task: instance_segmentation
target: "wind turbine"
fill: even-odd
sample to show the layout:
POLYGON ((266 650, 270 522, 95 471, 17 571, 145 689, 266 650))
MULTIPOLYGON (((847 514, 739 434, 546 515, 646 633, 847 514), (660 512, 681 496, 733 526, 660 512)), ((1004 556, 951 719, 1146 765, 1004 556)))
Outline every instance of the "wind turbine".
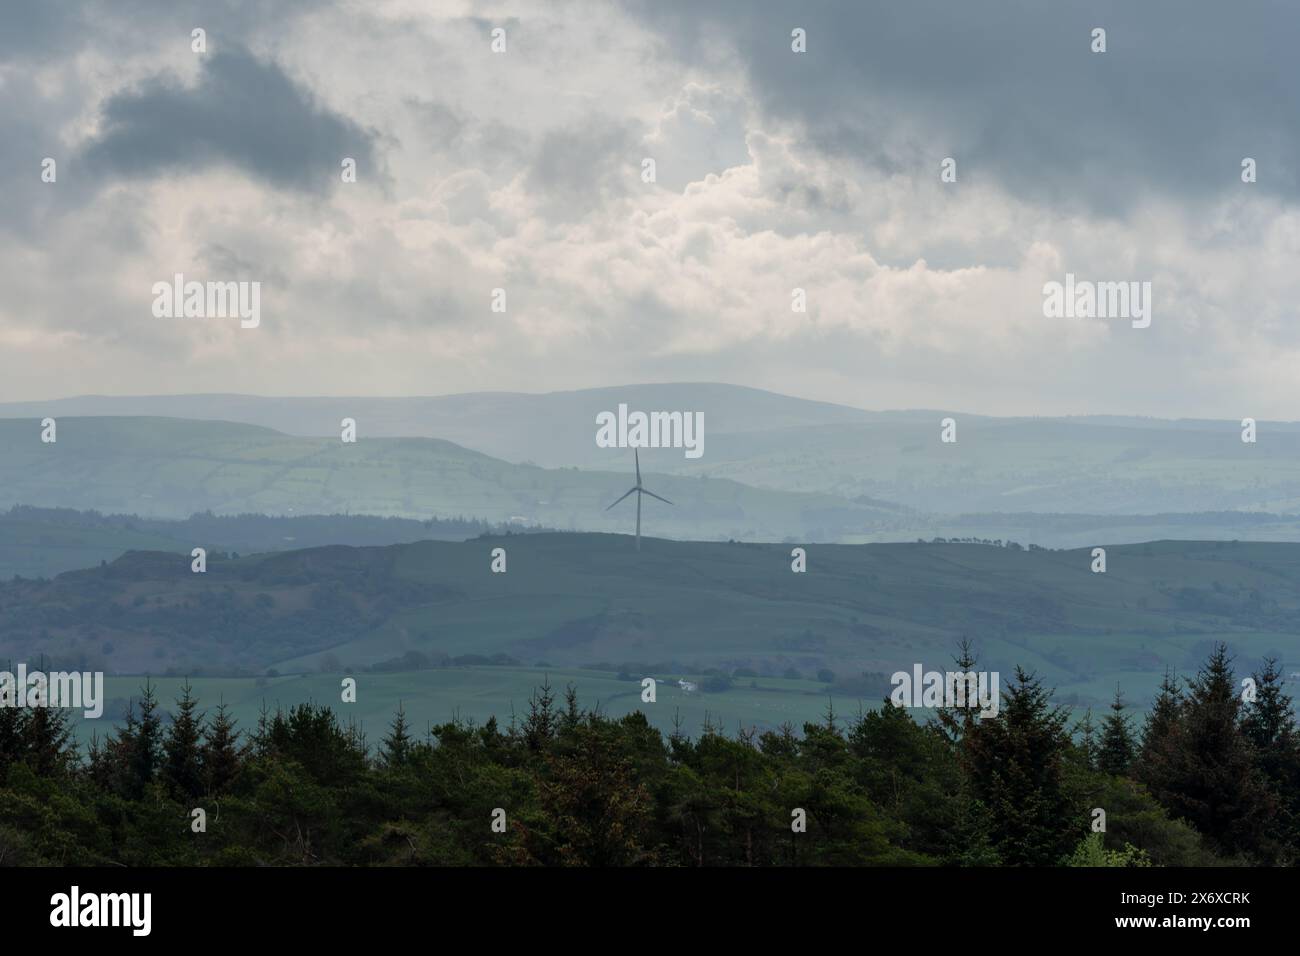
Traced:
POLYGON ((620 498, 607 507, 606 512, 635 492, 637 495, 636 547, 636 551, 640 551, 641 521, 641 495, 647 495, 672 506, 672 502, 643 488, 639 464, 639 452, 634 448, 636 468, 636 484, 620 498))

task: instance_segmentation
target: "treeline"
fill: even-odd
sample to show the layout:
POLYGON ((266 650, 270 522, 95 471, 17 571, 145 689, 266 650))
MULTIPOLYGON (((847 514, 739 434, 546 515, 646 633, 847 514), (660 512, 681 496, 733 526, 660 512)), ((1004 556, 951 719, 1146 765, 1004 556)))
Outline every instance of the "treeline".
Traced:
MULTIPOLYGON (((972 709, 946 709, 924 725, 891 705, 848 717, 830 712, 818 723, 766 732, 705 726, 697 737, 658 731, 640 712, 616 719, 580 707, 573 687, 559 700, 548 685, 535 692, 526 714, 509 726, 455 721, 414 733, 400 710, 376 747, 327 707, 306 704, 264 715, 244 734, 221 705, 205 715, 187 688, 166 721, 150 684, 119 730, 79 752, 63 711, 0 709, 0 863, 23 865, 1107 865, 1292 864, 1300 851, 1300 749, 1293 712, 1276 663, 1268 661, 1244 702, 1225 647, 1218 645, 1195 677, 1182 682, 1171 675, 1139 728, 1118 696, 1102 722, 1087 715, 1074 726, 1035 676, 1018 669, 1003 691, 999 716, 980 720, 972 709)), ((965 646, 956 664, 967 671, 976 663, 965 646)))
POLYGON ((389 516, 331 514, 281 516, 256 513, 217 515, 210 511, 195 513, 184 519, 153 518, 130 514, 105 514, 98 511, 16 505, 0 513, 0 540, 10 533, 11 526, 31 526, 88 531, 121 531, 147 533, 175 540, 179 549, 187 552, 196 545, 236 552, 263 552, 337 545, 362 546, 385 546, 431 539, 461 541, 483 536, 549 532, 555 529, 461 516, 418 520, 389 516))

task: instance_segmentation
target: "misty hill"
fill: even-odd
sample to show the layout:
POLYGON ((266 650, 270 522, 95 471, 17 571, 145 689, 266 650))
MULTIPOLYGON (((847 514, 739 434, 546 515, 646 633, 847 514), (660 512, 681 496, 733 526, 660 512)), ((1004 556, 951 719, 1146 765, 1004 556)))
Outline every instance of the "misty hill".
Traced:
POLYGON ((871 421, 874 414, 849 407, 794 398, 757 389, 712 383, 623 386, 541 394, 492 392, 426 397, 269 397, 223 394, 159 396, 85 396, 41 402, 0 403, 0 417, 89 416, 159 416, 256 424, 294 436, 337 436, 341 418, 355 418, 366 435, 377 437, 438 437, 511 462, 530 462, 546 467, 608 467, 611 454, 594 446, 595 418, 600 411, 615 410, 620 402, 648 410, 702 411, 710 433, 741 432, 871 421))
MULTIPOLYGON (((472 517, 493 522, 590 530, 630 530, 635 519, 635 501, 608 512, 604 510, 634 482, 632 454, 625 451, 609 461, 618 472, 558 470, 504 462, 440 439, 367 437, 363 427, 355 444, 332 438, 291 437, 263 427, 232 423, 158 418, 64 418, 58 420, 57 443, 41 443, 39 419, 0 419, 0 507, 26 505, 137 514, 157 518, 184 518, 203 510, 228 515, 255 512, 279 515, 360 513, 421 519, 472 517)), ((733 481, 646 473, 647 487, 675 503, 671 506, 647 499, 644 517, 646 531, 689 538, 825 539, 895 523, 902 511, 882 503, 750 488, 733 481)))
POLYGON ((647 450, 643 460, 654 472, 728 479, 759 488, 888 500, 928 514, 1038 513, 1118 515, 1243 511, 1300 513, 1300 424, 1260 422, 1257 444, 1240 442, 1240 421, 1166 420, 1128 417, 996 418, 941 411, 872 412, 729 385, 690 383, 630 386, 543 394, 483 393, 423 398, 267 398, 227 395, 120 398, 89 397, 0 406, 0 414, 39 417, 46 415, 163 414, 254 423, 298 435, 336 436, 341 417, 355 417, 364 436, 423 436, 441 438, 506 461, 588 469, 623 470, 625 453, 595 446, 595 416, 626 402, 632 410, 701 411, 705 419, 704 457, 691 461, 679 450, 647 450), (941 444, 939 419, 951 415, 958 421, 958 442, 941 444))
POLYGON ((544 530, 471 519, 434 519, 420 520, 362 515, 298 515, 286 517, 257 514, 217 515, 207 512, 184 519, 165 519, 84 511, 16 506, 0 514, 0 579, 14 577, 47 577, 117 559, 127 551, 162 550, 188 554, 195 547, 240 553, 291 550, 337 544, 358 546, 395 544, 424 540, 462 540, 493 532, 544 530))
POLYGON ((16 581, 0 585, 0 658, 100 667, 110 671, 188 674, 362 668, 409 670, 467 656, 553 666, 697 673, 746 669, 760 676, 831 669, 842 686, 865 673, 888 673, 917 664, 944 670, 958 638, 969 635, 980 649, 982 668, 1007 671, 1016 662, 1038 670, 1068 703, 1104 703, 1119 682, 1140 701, 1155 687, 1166 668, 1192 669, 1214 640, 1228 640, 1246 669, 1268 653, 1280 658, 1287 673, 1300 667, 1300 545, 1169 542, 1110 548, 1106 574, 1091 574, 1089 552, 925 544, 810 547, 806 574, 791 573, 788 546, 647 540, 637 554, 628 535, 536 534, 373 548, 335 547, 231 558, 210 554, 206 574, 191 573, 188 556, 138 551, 104 566, 65 574, 51 581, 16 581), (505 548, 508 572, 491 573, 491 551, 505 548))
MULTIPOLYGON (((188 554, 193 548, 240 553, 294 550, 332 545, 378 546, 427 540, 464 540, 489 534, 550 532, 545 526, 455 518, 413 519, 356 514, 275 516, 252 513, 226 515, 202 512, 181 520, 68 509, 15 506, 0 515, 0 581, 13 577, 47 577, 117 559, 128 551, 155 550, 188 554)), ((1166 539, 1277 541, 1300 541, 1300 518, 1256 512, 1118 516, 1033 514, 909 515, 898 518, 901 525, 843 534, 841 543, 935 540, 1039 543, 1062 548, 1090 548, 1100 541, 1124 544, 1166 539)))

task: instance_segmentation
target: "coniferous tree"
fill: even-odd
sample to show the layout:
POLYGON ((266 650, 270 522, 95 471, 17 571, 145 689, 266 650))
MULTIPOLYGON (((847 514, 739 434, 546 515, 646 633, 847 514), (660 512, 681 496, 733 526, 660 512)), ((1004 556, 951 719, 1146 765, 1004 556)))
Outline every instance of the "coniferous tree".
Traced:
POLYGON ((1083 834, 1083 817, 1071 811, 1064 784, 1064 759, 1072 744, 1066 731, 1067 716, 1063 708, 1051 705, 1049 693, 1035 676, 1017 667, 998 716, 975 721, 962 740, 962 753, 979 801, 988 809, 995 828, 993 843, 1003 862, 1010 865, 1053 866, 1074 849, 1083 834))
MULTIPOLYGON (((615 721, 596 712, 547 703, 548 690, 534 698, 534 737, 456 722, 430 730, 428 744, 411 742, 401 707, 377 759, 367 759, 363 737, 326 706, 300 705, 262 717, 262 756, 248 756, 222 704, 202 735, 199 761, 207 793, 236 791, 213 838, 196 840, 177 821, 182 803, 171 787, 187 712, 199 726, 195 707, 182 705, 164 734, 150 684, 107 746, 93 736, 85 771, 33 770, 25 729, 38 712, 15 713, 14 765, 0 780, 0 863, 93 865, 296 864, 482 865, 486 863, 751 865, 866 864, 1020 865, 1105 864, 1203 865, 1234 861, 1291 862, 1296 858, 1287 813, 1272 815, 1271 804, 1300 789, 1279 784, 1297 729, 1276 661, 1256 675, 1257 697, 1243 706, 1221 647, 1183 694, 1170 675, 1144 735, 1144 749, 1165 756, 1162 805, 1132 778, 1089 770, 1070 740, 1065 713, 1032 675, 1017 670, 996 717, 974 718, 957 743, 894 706, 846 720, 808 722, 799 736, 788 724, 778 733, 726 735, 716 724, 697 741, 678 730, 667 739, 638 713, 615 721), (508 832, 484 840, 485 821, 494 807, 509 807, 508 832), (1107 808, 1110 830, 1085 838, 1089 807, 1107 808), (786 821, 794 806, 806 811, 806 830, 795 832, 786 821), (1212 845, 1192 825, 1225 825, 1212 845), (411 756, 402 773, 384 766, 407 747, 411 756), (140 769, 151 738, 155 762, 149 774, 140 769), (1245 784, 1214 776, 1222 765, 1245 784), (1165 809, 1179 799, 1178 819, 1165 809)), ((1125 721, 1119 694, 1106 723, 1125 721)), ((33 739, 52 739, 48 724, 33 739)))
POLYGON ((1078 737, 1077 750, 1085 768, 1090 770, 1096 769, 1098 756, 1097 730, 1092 718, 1091 708, 1087 708, 1083 717, 1075 725, 1074 732, 1078 737))
POLYGON ((560 733, 565 734, 572 734, 577 728, 581 721, 581 711, 579 707, 576 687, 571 683, 566 686, 565 699, 565 706, 560 718, 560 733))
POLYGON ((207 793, 220 794, 228 791, 239 775, 246 755, 246 748, 241 747, 239 740, 240 734, 233 720, 229 716, 227 706, 222 702, 217 706, 215 714, 206 731, 201 751, 201 762, 204 786, 207 793))
POLYGON ((1275 853, 1275 841, 1266 834, 1276 807, 1254 764, 1252 746, 1242 728, 1241 706, 1226 646, 1218 643, 1196 677, 1188 682, 1187 692, 1176 712, 1175 749, 1169 748, 1170 734, 1166 733, 1155 743, 1153 767, 1143 767, 1152 793, 1173 815, 1189 821, 1217 851, 1229 855, 1275 853))
MULTIPOLYGON (((977 722, 980 709, 979 702, 966 698, 962 705, 950 706, 942 706, 936 711, 937 726, 949 741, 955 743, 961 740, 977 722)), ((959 674, 973 673, 977 660, 971 640, 964 636, 959 642, 957 655, 953 659, 959 674)))
POLYGON ((2 781, 10 765, 22 759, 25 750, 19 710, 14 707, 0 707, 0 781, 2 781))
POLYGON ((383 766, 390 768, 401 767, 407 764, 411 756, 412 744, 403 708, 399 700, 398 708, 387 735, 381 740, 380 759, 383 766))
POLYGON ((87 761, 86 772, 89 779, 95 786, 106 790, 111 788, 114 775, 114 769, 111 763, 110 750, 101 742, 97 732, 93 732, 87 750, 87 761))
POLYGON ((1291 698, 1282 688, 1281 672, 1277 659, 1267 658, 1261 671, 1252 675, 1255 683, 1255 699, 1246 707, 1242 725, 1243 730, 1260 753, 1266 752, 1280 744, 1285 746, 1296 738, 1296 727, 1291 698))
POLYGON ((263 700, 260 707, 257 725, 251 736, 251 750, 257 757, 267 757, 273 752, 272 731, 273 723, 281 717, 277 709, 276 718, 272 718, 265 700, 263 700))
POLYGON ((1118 776, 1127 774, 1133 762, 1135 747, 1130 719, 1124 712, 1125 708, 1121 691, 1118 686, 1110 708, 1111 712, 1103 721, 1101 739, 1097 757, 1097 766, 1102 772, 1118 776))
POLYGON ((1160 800, 1159 794, 1167 791, 1176 777, 1184 745, 1182 719, 1184 700, 1179 680, 1173 672, 1167 670, 1159 691, 1144 721, 1135 776, 1160 800))
POLYGON ((75 763, 77 756, 75 743, 72 739, 72 730, 69 713, 62 709, 42 706, 27 709, 21 716, 19 726, 23 753, 22 758, 39 776, 51 776, 64 773, 75 763))
POLYGON ((1281 670, 1276 659, 1267 658, 1261 671, 1253 675, 1255 683, 1255 700, 1246 705, 1242 729, 1254 748, 1256 763, 1273 793, 1278 809, 1277 833, 1284 846, 1285 862, 1293 864, 1300 855, 1300 734, 1297 730, 1291 697, 1283 691, 1281 670))
POLYGON ((556 727, 556 716, 554 710, 554 697, 548 678, 544 678, 543 684, 535 690, 529 701, 529 712, 524 722, 524 738, 530 750, 539 751, 554 735, 556 727))
POLYGON ((157 712, 158 703, 152 682, 147 678, 140 701, 140 713, 136 737, 131 755, 132 787, 142 790, 153 780, 160 762, 162 738, 161 719, 157 712))
POLYGON ((104 753, 112 775, 112 788, 129 799, 139 799, 153 781, 161 759, 161 720, 157 712, 157 702, 152 685, 147 679, 138 707, 134 700, 129 702, 123 727, 107 741, 104 753))
POLYGON ((203 791, 203 781, 201 757, 201 740, 203 733, 203 714, 196 714, 197 702, 193 695, 191 686, 187 680, 181 689, 181 696, 177 701, 177 709, 162 745, 163 753, 161 776, 171 795, 179 799, 198 797, 203 791))

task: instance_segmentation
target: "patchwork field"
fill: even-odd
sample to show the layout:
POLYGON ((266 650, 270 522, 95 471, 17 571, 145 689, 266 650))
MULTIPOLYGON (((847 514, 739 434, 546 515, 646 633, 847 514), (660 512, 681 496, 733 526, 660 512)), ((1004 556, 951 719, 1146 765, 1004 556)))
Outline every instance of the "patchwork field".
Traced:
MULTIPOLYGON (((374 547, 329 547, 235 557, 209 554, 206 573, 193 573, 186 553, 134 552, 103 566, 65 574, 50 581, 10 581, 0 586, 0 656, 114 673, 274 680, 276 675, 305 675, 295 694, 334 697, 331 683, 314 675, 365 674, 365 680, 405 680, 453 695, 469 714, 501 713, 510 700, 524 700, 538 674, 553 673, 558 684, 580 671, 601 672, 579 682, 584 696, 613 702, 626 698, 633 686, 625 682, 600 683, 623 670, 633 676, 679 677, 718 674, 732 678, 733 689, 717 695, 720 702, 743 701, 753 679, 790 696, 798 714, 821 713, 826 685, 852 702, 875 697, 883 676, 919 663, 928 669, 945 669, 960 639, 970 638, 980 656, 979 668, 1009 673, 1016 664, 1036 671, 1073 707, 1104 707, 1117 685, 1139 706, 1169 670, 1194 671, 1216 641, 1227 641, 1244 673, 1268 656, 1300 671, 1300 544, 1161 542, 1108 548, 1106 573, 1094 574, 1090 550, 1046 551, 968 544, 825 545, 808 547, 806 573, 791 573, 791 545, 646 541, 637 553, 629 536, 550 532, 374 547), (489 695, 493 706, 468 711, 481 685, 518 673, 509 691, 489 695), (506 552, 507 573, 492 573, 493 551, 506 552)), ((764 691, 740 707, 728 703, 724 714, 750 720, 762 719, 759 704, 779 699, 764 691)), ((389 693, 376 712, 386 711, 403 691, 389 693)), ((699 711, 711 706, 705 693, 689 702, 699 711)))

